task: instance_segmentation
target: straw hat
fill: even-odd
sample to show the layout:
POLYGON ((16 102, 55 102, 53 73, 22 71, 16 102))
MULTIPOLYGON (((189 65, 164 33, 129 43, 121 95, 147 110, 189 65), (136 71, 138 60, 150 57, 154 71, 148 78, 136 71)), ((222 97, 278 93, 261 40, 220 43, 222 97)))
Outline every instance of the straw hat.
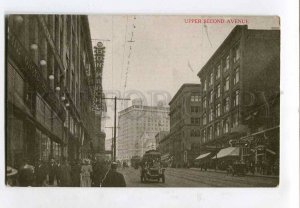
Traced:
POLYGON ((6 169, 6 176, 12 176, 17 174, 19 172, 17 170, 9 166, 7 166, 6 169))

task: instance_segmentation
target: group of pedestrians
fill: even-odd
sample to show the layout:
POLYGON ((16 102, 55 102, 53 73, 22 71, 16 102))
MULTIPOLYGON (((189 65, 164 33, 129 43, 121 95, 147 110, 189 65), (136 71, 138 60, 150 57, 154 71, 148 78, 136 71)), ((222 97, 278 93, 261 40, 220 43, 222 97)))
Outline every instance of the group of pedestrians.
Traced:
POLYGON ((39 160, 35 166, 29 164, 28 160, 24 160, 21 166, 18 170, 11 167, 7 166, 6 170, 6 174, 7 178, 6 182, 8 186, 24 186, 22 187, 35 186, 39 187, 46 186, 76 187, 122 187, 126 186, 125 178, 121 173, 117 172, 118 163, 106 161, 99 159, 92 161, 88 159, 78 160, 74 161, 70 164, 64 157, 60 160, 56 161, 52 158, 48 163, 39 160))

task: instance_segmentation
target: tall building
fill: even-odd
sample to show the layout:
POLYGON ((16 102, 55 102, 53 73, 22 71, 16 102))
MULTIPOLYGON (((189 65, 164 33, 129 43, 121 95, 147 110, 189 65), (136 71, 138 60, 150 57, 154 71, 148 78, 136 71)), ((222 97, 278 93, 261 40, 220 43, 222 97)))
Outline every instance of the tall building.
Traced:
POLYGON ((52 157, 58 159, 63 156, 71 160, 79 158, 88 153, 81 148, 95 137, 95 113, 92 109, 93 101, 93 85, 95 78, 95 67, 88 18, 83 15, 8 15, 6 19, 6 123, 6 163, 17 168, 22 158, 27 158, 33 163, 39 159, 47 160, 52 157))
POLYGON ((125 160, 129 162, 132 156, 142 156, 146 149, 152 147, 151 140, 155 145, 155 136, 158 132, 163 131, 169 131, 169 108, 162 106, 144 106, 139 102, 133 102, 132 106, 123 110, 119 112, 118 118, 119 124, 117 143, 117 160, 125 160))
POLYGON ((160 145, 159 147, 160 142, 170 133, 167 131, 162 131, 158 132, 155 136, 155 140, 156 148, 159 152, 160 150, 160 145))
POLYGON ((270 150, 269 152, 278 159, 279 151, 279 103, 280 69, 280 31, 276 30, 252 30, 245 26, 236 26, 208 61, 198 74, 201 82, 201 133, 201 152, 204 153, 217 149, 225 148, 230 146, 239 148, 239 153, 242 160, 252 160, 258 163, 270 157, 269 153, 260 154, 258 146, 265 150, 270 150), (255 133, 259 138, 255 139, 255 133), (266 141, 262 146, 262 141, 266 141))
POLYGON ((169 103, 170 107, 170 131, 169 135, 160 142, 164 154, 169 153, 173 158, 175 167, 181 167, 191 165, 195 157, 199 154, 200 140, 200 104, 201 106, 200 84, 183 84, 169 103), (166 148, 165 142, 171 145, 171 147, 166 148))

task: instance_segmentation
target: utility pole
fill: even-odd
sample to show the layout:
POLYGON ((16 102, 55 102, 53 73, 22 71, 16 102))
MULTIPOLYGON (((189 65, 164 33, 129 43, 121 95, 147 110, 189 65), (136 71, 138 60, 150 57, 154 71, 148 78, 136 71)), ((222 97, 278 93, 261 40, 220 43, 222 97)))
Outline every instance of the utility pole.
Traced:
POLYGON ((105 97, 101 99, 105 99, 114 100, 114 126, 113 131, 114 129, 113 134, 114 132, 113 137, 112 143, 113 145, 113 156, 112 161, 116 162, 116 149, 117 151, 116 146, 116 122, 117 106, 117 101, 120 100, 131 100, 128 98, 117 98, 116 96, 113 98, 105 98, 105 97))

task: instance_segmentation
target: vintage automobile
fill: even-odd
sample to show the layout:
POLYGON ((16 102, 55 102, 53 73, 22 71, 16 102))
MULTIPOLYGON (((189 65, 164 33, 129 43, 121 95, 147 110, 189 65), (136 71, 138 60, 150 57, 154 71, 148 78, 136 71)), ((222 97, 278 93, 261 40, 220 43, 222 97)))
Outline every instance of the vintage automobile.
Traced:
POLYGON ((140 174, 141 181, 142 183, 155 180, 159 182, 161 179, 162 183, 165 183, 165 168, 162 167, 161 162, 161 155, 158 151, 154 150, 148 150, 143 156, 141 163, 141 176, 140 174))

